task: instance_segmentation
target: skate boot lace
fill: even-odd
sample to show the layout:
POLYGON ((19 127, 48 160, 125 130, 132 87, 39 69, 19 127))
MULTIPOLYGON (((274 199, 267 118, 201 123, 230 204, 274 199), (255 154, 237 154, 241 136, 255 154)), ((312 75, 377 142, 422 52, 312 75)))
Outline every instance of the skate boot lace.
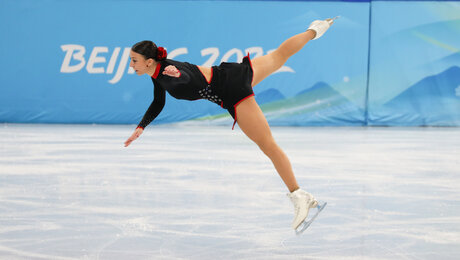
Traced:
POLYGON ((292 197, 290 197, 291 200, 294 205, 295 216, 296 215, 297 215, 300 209, 300 205, 297 201, 296 198, 292 197))
POLYGON ((295 215, 297 215, 300 209, 300 206, 298 204, 294 204, 295 206, 294 205, 295 215))
MULTIPOLYGON (((300 209, 300 203, 298 199, 301 199, 296 197, 289 194, 287 194, 288 196, 291 200, 294 205, 294 210, 296 215, 299 213, 300 209)), ((318 204, 317 200, 307 193, 307 208, 313 208, 317 206, 318 204)))

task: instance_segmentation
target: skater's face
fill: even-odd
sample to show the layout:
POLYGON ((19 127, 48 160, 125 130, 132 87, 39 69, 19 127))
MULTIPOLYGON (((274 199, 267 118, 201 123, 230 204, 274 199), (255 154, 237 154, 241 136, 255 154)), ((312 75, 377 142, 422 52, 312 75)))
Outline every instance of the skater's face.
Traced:
POLYGON ((152 58, 147 59, 142 55, 131 50, 130 55, 131 60, 130 63, 130 67, 132 67, 135 71, 137 75, 142 75, 153 69, 154 62, 152 58))

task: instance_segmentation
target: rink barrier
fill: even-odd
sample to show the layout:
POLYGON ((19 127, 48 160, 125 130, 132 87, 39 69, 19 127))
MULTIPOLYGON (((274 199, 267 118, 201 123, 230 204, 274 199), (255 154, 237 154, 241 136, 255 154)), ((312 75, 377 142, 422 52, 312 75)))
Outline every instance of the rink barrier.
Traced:
MULTIPOLYGON (((239 62, 247 52, 253 59, 271 52, 285 39, 306 29, 310 21, 337 15, 342 16, 322 38, 308 43, 306 47, 290 59, 279 71, 254 88, 257 100, 271 125, 330 126, 359 125, 460 126, 460 38, 456 36, 460 30, 460 1, 454 1, 179 1, 57 1, 16 0, 2 2, 0 10, 0 25, 2 33, 0 71, 0 122, 23 123, 78 123, 137 124, 153 98, 152 82, 146 77, 137 77, 129 66, 129 47, 137 41, 149 39, 168 49, 169 58, 206 66, 217 65, 222 62, 239 62), (149 18, 140 24, 132 14, 149 18)), ((165 109, 153 124, 192 120, 209 122, 213 124, 231 124, 231 119, 225 110, 207 101, 192 102, 176 100, 168 96, 165 109)))

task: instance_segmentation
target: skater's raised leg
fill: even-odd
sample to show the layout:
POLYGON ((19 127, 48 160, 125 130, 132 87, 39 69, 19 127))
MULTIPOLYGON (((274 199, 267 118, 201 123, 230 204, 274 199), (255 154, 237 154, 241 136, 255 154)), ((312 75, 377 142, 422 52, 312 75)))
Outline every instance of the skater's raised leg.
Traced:
POLYGON ((313 39, 315 35, 315 31, 310 30, 293 36, 282 43, 277 49, 270 53, 266 55, 252 59, 252 65, 254 73, 252 84, 253 88, 255 86, 268 76, 283 66, 289 57, 301 50, 305 45, 309 41, 313 39))
POLYGON ((299 51, 311 40, 320 38, 333 22, 330 18, 323 21, 314 21, 306 31, 293 36, 286 40, 274 51, 266 55, 252 59, 252 65, 254 74, 253 77, 252 86, 255 86, 268 76, 283 66, 284 63, 293 55, 299 51))

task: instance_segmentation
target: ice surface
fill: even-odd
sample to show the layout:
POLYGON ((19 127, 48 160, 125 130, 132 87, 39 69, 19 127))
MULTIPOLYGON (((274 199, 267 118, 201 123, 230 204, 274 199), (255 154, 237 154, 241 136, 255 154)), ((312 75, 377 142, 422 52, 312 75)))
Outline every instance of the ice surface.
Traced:
POLYGON ((460 259, 460 128, 306 128, 276 127, 272 128, 276 140, 289 156, 300 184, 320 200, 328 202, 328 206, 302 236, 297 236, 290 227, 294 209, 285 195, 287 191, 268 158, 238 130, 231 131, 230 127, 174 125, 150 126, 139 139, 126 149, 122 143, 132 134, 133 126, 49 125, 2 124, 0 128, 0 259, 460 259))

